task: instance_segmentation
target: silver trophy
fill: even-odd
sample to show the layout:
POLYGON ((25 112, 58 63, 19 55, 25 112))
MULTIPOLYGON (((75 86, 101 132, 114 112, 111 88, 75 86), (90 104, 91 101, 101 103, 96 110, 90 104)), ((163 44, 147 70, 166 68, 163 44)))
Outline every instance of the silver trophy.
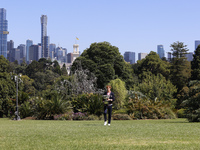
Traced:
POLYGON ((103 95, 104 103, 104 104, 108 104, 109 103, 108 99, 110 98, 110 95, 103 95))

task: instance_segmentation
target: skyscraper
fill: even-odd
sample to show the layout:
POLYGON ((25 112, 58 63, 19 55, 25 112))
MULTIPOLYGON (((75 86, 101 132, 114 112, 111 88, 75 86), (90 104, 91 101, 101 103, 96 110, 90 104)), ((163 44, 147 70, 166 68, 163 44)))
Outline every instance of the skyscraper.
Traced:
POLYGON ((138 60, 142 60, 143 59, 149 54, 147 53, 138 53, 138 60))
POLYGON ((24 59, 25 61, 26 56, 26 49, 24 44, 21 44, 16 48, 20 50, 20 62, 21 64, 24 59))
POLYGON ((44 56, 42 57, 46 58, 49 58, 49 36, 44 36, 44 56))
POLYGON ((8 30, 8 21, 6 19, 6 10, 4 8, 0 8, 0 55, 3 55, 6 59, 7 57, 7 34, 9 33, 8 30))
POLYGON ((29 58, 29 48, 32 44, 33 46, 33 41, 28 39, 26 42, 26 60, 28 65, 30 59, 29 58))
POLYGON ((7 42, 7 51, 8 53, 7 58, 10 62, 11 61, 11 57, 10 56, 12 55, 10 55, 12 51, 12 50, 14 47, 14 41, 11 40, 7 42))
POLYGON ((54 57, 55 53, 56 45, 54 44, 50 44, 49 47, 49 55, 52 60, 55 56, 56 57, 55 55, 54 57))
POLYGON ((135 52, 125 52, 124 55, 124 59, 125 61, 131 63, 129 64, 134 64, 135 62, 135 52))
POLYGON ((41 52, 42 58, 45 57, 45 36, 47 36, 47 16, 46 15, 42 15, 41 18, 41 40, 42 54, 41 52))
POLYGON ((200 40, 195 40, 195 51, 197 48, 199 44, 200 46, 200 40))
POLYGON ((157 52, 160 58, 166 57, 165 56, 163 45, 157 45, 157 52))
POLYGON ((193 52, 190 52, 184 56, 187 58, 187 61, 192 61, 193 59, 193 52))
POLYGON ((32 62, 34 60, 38 61, 41 57, 41 46, 37 45, 31 45, 29 48, 29 60, 30 58, 29 62, 32 62))
POLYGON ((167 54, 168 58, 167 58, 169 62, 172 60, 172 53, 171 52, 167 52, 167 54))

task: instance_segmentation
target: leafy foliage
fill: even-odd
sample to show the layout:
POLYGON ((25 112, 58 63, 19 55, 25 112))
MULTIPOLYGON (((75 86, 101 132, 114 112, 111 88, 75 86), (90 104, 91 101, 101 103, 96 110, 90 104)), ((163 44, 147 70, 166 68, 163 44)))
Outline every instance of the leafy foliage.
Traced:
POLYGON ((200 80, 200 46, 198 46, 194 53, 192 62, 191 63, 192 75, 191 76, 192 80, 200 80))
POLYGON ((86 49, 81 55, 81 56, 76 59, 71 69, 73 73, 78 67, 77 65, 80 61, 83 69, 87 69, 91 72, 94 73, 97 78, 97 82, 98 88, 104 88, 107 83, 109 83, 109 81, 114 79, 118 77, 119 78, 126 82, 128 87, 132 86, 134 83, 134 81, 129 79, 133 79, 133 72, 130 67, 127 66, 131 64, 127 64, 124 60, 117 47, 111 45, 110 43, 106 42, 102 42, 100 43, 94 43, 90 45, 90 48, 86 49))
POLYGON ((163 75, 158 73, 159 74, 155 75, 149 72, 143 73, 144 75, 144 80, 143 78, 142 83, 140 83, 136 89, 141 92, 145 95, 152 100, 156 100, 155 99, 159 100, 171 102, 171 101, 173 98, 173 94, 177 92, 177 90, 175 86, 169 81, 171 80, 166 80, 166 79, 163 75))
POLYGON ((187 117, 187 119, 191 122, 200 122, 200 81, 196 80, 192 80, 194 81, 190 81, 189 86, 189 95, 185 98, 187 99, 183 101, 182 105, 185 106, 186 111, 185 113, 187 117))
POLYGON ((126 107, 127 105, 128 114, 134 119, 167 119, 176 118, 175 114, 173 112, 170 107, 170 103, 163 103, 159 101, 155 101, 149 100, 146 96, 139 92, 129 91, 128 97, 127 98, 127 102, 126 107))
POLYGON ((125 100, 127 92, 125 85, 125 81, 124 83, 123 81, 119 79, 114 79, 116 80, 111 80, 109 84, 110 86, 111 84, 112 89, 110 90, 114 93, 115 97, 115 102, 114 100, 113 105, 114 109, 119 109, 123 107, 125 103, 125 100))

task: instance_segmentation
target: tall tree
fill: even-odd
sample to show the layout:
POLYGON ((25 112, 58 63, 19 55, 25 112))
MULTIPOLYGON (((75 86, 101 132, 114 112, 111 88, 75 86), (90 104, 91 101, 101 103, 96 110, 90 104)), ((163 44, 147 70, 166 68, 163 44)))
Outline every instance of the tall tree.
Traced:
POLYGON ((167 79, 168 79, 170 72, 170 65, 169 63, 164 61, 160 59, 159 55, 155 52, 151 51, 146 57, 145 59, 139 60, 137 66, 137 70, 135 70, 140 78, 141 79, 143 79, 143 76, 146 76, 142 73, 145 72, 150 72, 155 75, 160 74, 161 74, 167 79))
POLYGON ((190 62, 188 62, 185 56, 186 53, 187 55, 188 48, 187 50, 187 45, 185 45, 181 42, 175 42, 169 47, 171 47, 172 55, 175 57, 172 60, 172 64, 170 70, 170 79, 173 84, 177 87, 177 91, 176 98, 178 98, 177 102, 177 106, 179 109, 181 102, 182 104, 182 99, 180 97, 180 92, 183 88, 183 87, 187 85, 191 76, 191 66, 190 62))
POLYGON ((191 76, 192 80, 200 80, 200 44, 195 51, 193 56, 193 60, 191 62, 192 75, 191 76))
POLYGON ((97 78, 97 83, 99 88, 103 88, 109 81, 114 79, 118 77, 119 78, 126 82, 126 86, 130 87, 134 84, 133 75, 132 77, 133 72, 131 68, 132 67, 127 67, 128 63, 127 65, 123 58, 123 57, 120 53, 118 48, 114 46, 107 42, 103 42, 99 43, 95 43, 91 44, 89 48, 85 50, 84 51, 81 55, 81 56, 76 59, 71 68, 72 72, 77 69, 77 64, 81 63, 83 69, 87 69, 91 72, 94 73, 97 78), (132 79, 131 82, 130 84, 130 79, 132 79))

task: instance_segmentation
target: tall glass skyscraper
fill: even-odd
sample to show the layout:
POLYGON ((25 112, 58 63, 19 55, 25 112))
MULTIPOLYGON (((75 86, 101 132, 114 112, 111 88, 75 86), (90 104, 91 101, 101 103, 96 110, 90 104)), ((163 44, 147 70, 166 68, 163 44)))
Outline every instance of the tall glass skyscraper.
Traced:
POLYGON ((49 58, 49 39, 50 41, 49 36, 44 36, 44 56, 42 57, 47 58, 49 58))
POLYGON ((135 52, 125 52, 124 55, 124 59, 125 61, 131 63, 129 64, 134 64, 135 62, 135 52))
POLYGON ((42 53, 41 54, 43 59, 45 56, 45 38, 47 35, 47 16, 46 15, 42 15, 41 18, 41 43, 42 53))
POLYGON ((33 46, 33 41, 31 40, 27 40, 26 43, 26 59, 28 65, 29 63, 29 59, 30 61, 29 56, 29 48, 32 44, 33 46))
POLYGON ((166 57, 165 56, 163 45, 157 45, 157 52, 160 58, 166 57))
POLYGON ((0 55, 3 55, 7 60, 7 34, 9 33, 8 30, 8 21, 6 19, 6 10, 4 8, 0 8, 0 55))

